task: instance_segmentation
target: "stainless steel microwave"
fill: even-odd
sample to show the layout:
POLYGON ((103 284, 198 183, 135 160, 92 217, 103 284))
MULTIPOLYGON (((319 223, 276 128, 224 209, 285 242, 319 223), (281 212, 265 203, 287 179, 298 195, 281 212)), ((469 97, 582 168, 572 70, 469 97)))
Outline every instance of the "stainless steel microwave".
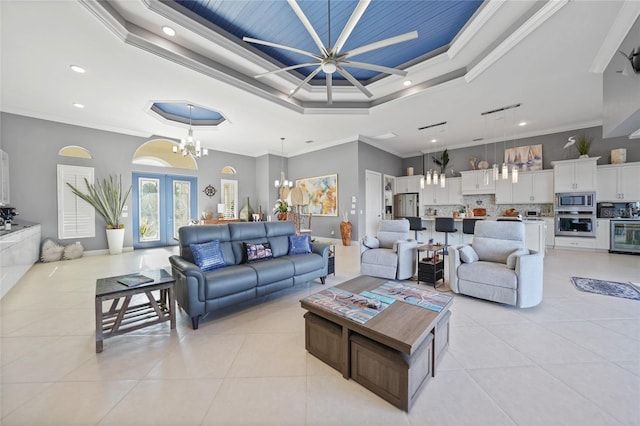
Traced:
POLYGON ((586 210, 595 211, 595 192, 577 192, 573 193, 556 193, 555 209, 561 211, 584 211, 586 210))

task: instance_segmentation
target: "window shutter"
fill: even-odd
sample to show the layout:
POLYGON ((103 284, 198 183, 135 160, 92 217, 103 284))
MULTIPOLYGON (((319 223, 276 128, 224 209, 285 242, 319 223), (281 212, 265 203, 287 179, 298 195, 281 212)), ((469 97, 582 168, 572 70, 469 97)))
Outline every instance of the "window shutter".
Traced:
POLYGON ((75 187, 85 193, 87 189, 84 179, 86 178, 90 184, 94 184, 94 169, 90 167, 64 165, 58 164, 57 169, 58 225, 58 239, 88 238, 95 237, 95 209, 85 201, 73 194, 67 183, 71 183, 75 187))

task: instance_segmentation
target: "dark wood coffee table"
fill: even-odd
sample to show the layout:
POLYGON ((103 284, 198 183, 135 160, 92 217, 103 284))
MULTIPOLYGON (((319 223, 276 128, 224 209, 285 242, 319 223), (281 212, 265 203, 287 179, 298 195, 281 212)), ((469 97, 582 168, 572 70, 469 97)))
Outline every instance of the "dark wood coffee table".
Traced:
POLYGON ((174 294, 175 279, 165 270, 140 271, 139 274, 152 278, 152 282, 130 287, 118 282, 119 278, 135 275, 131 274, 98 279, 96 283, 95 309, 96 319, 96 353, 103 352, 103 340, 159 323, 170 321, 171 329, 175 329, 176 324, 174 294), (134 305, 131 303, 134 296, 146 294, 146 301, 134 305), (103 301, 113 300, 108 312, 103 312, 103 301), (154 291, 160 291, 158 300, 152 293, 154 291))
MULTIPOLYGON (((301 300, 301 306, 308 311, 305 315, 305 346, 309 352, 342 373, 346 379, 351 378, 401 409, 408 411, 413 403, 419 391, 436 371, 436 367, 449 343, 449 319, 451 314, 449 310, 453 300, 452 296, 442 296, 451 298, 440 312, 398 301, 393 304, 363 324, 347 318, 330 309, 312 302, 307 298, 301 300)), ((334 287, 356 294, 376 289, 389 280, 360 276, 334 287)), ((432 291, 421 287, 420 291, 432 291)), ((402 283, 411 287, 406 281, 402 283)))

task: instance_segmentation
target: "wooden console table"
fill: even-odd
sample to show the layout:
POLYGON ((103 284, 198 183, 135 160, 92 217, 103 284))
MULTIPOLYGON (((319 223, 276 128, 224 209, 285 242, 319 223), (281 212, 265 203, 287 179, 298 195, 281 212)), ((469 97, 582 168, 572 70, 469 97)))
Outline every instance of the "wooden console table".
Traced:
POLYGON ((176 326, 174 292, 175 279, 164 270, 140 271, 139 274, 152 278, 152 282, 130 287, 118 282, 119 279, 136 274, 132 274, 98 279, 96 283, 95 309, 96 321, 96 352, 100 353, 103 349, 103 340, 159 323, 170 321, 172 331, 176 326), (148 302, 132 305, 131 301, 134 296, 145 294, 148 302), (103 301, 113 300, 108 311, 103 312, 103 301), (154 298, 153 291, 159 291, 159 299, 154 298))

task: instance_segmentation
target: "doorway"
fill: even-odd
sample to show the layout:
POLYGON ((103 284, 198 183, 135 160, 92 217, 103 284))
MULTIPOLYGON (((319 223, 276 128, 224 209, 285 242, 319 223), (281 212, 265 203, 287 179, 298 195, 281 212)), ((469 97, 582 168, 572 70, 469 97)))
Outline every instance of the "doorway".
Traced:
POLYGON ((133 173, 132 179, 133 185, 133 245, 135 249, 158 247, 177 245, 178 229, 182 226, 188 225, 192 218, 196 218, 197 200, 196 188, 198 179, 194 177, 161 174, 139 173, 133 173))
POLYGON ((382 218, 382 177, 381 173, 369 170, 365 170, 365 195, 366 199, 365 222, 366 235, 371 236, 377 236, 379 223, 382 218))

